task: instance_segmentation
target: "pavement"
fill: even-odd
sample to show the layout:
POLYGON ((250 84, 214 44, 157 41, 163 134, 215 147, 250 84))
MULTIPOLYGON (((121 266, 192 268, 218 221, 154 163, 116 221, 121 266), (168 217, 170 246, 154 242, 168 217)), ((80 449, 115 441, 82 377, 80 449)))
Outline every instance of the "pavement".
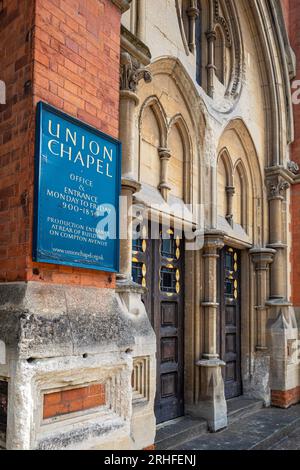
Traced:
POLYGON ((184 450, 188 451, 201 450, 296 450, 300 449, 300 405, 298 405, 286 410, 277 408, 264 408, 252 414, 234 422, 226 429, 215 434, 206 432, 194 438, 188 440, 172 448, 172 450, 184 450))
POLYGON ((275 444, 270 448, 273 450, 300 450, 300 425, 299 427, 290 433, 276 444, 275 444))

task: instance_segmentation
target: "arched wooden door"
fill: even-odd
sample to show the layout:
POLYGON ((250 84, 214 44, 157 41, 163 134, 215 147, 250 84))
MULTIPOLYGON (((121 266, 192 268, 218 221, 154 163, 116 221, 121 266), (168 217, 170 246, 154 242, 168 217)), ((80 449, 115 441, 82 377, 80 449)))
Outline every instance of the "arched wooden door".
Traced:
POLYGON ((183 241, 176 237, 173 230, 161 228, 159 240, 152 240, 140 239, 133 242, 133 280, 147 288, 147 293, 144 297, 144 302, 157 338, 157 390, 155 404, 155 410, 157 423, 168 421, 183 415, 184 411, 183 382, 184 365, 183 360, 184 318, 184 256, 183 241))
POLYGON ((220 340, 219 345, 219 353, 221 358, 226 364, 224 371, 225 395, 227 400, 242 395, 241 364, 241 274, 241 256, 240 251, 229 247, 224 247, 220 254, 219 265, 219 336, 220 340))

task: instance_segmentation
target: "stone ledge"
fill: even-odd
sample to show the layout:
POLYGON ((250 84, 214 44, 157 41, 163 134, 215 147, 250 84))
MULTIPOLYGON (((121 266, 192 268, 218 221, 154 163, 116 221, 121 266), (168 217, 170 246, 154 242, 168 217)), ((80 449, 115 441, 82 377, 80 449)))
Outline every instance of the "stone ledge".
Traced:
POLYGON ((0 285, 0 338, 6 345, 17 351, 17 355, 22 359, 31 359, 88 354, 94 354, 104 351, 109 351, 132 348, 134 344, 134 333, 132 324, 123 308, 115 291, 110 289, 47 284, 34 282, 27 283, 12 283, 0 285))

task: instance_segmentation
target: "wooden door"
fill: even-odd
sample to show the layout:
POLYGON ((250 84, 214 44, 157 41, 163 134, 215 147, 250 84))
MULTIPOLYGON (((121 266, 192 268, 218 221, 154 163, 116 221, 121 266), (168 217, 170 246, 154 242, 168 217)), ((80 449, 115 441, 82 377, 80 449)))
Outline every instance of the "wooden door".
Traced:
POLYGON ((173 230, 165 230, 161 227, 159 240, 150 240, 134 243, 133 280, 148 288, 148 293, 143 298, 157 338, 157 390, 155 402, 155 410, 157 423, 168 421, 183 415, 183 403, 183 357, 184 319, 183 315, 184 301, 183 278, 184 280, 183 263, 184 256, 183 249, 183 242, 174 236, 173 230))
POLYGON ((241 326, 240 311, 241 299, 240 276, 240 252, 229 247, 225 247, 220 254, 219 271, 220 321, 220 354, 221 358, 226 364, 224 372, 225 394, 227 400, 242 395, 241 366, 241 326))

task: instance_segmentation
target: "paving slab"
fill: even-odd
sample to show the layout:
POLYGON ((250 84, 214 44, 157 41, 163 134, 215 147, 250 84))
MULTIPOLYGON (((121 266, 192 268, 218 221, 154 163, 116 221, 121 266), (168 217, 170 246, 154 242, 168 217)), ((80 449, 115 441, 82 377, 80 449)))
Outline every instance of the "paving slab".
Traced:
POLYGON ((273 450, 281 450, 279 451, 288 450, 300 450, 300 426, 291 432, 277 443, 270 448, 273 450))
POLYGON ((300 404, 287 410, 275 408, 265 408, 253 414, 231 424, 227 429, 215 434, 211 433, 206 433, 196 438, 174 447, 174 450, 235 450, 268 449, 277 444, 290 434, 295 432, 294 439, 297 443, 298 436, 295 429, 300 428, 300 404))

